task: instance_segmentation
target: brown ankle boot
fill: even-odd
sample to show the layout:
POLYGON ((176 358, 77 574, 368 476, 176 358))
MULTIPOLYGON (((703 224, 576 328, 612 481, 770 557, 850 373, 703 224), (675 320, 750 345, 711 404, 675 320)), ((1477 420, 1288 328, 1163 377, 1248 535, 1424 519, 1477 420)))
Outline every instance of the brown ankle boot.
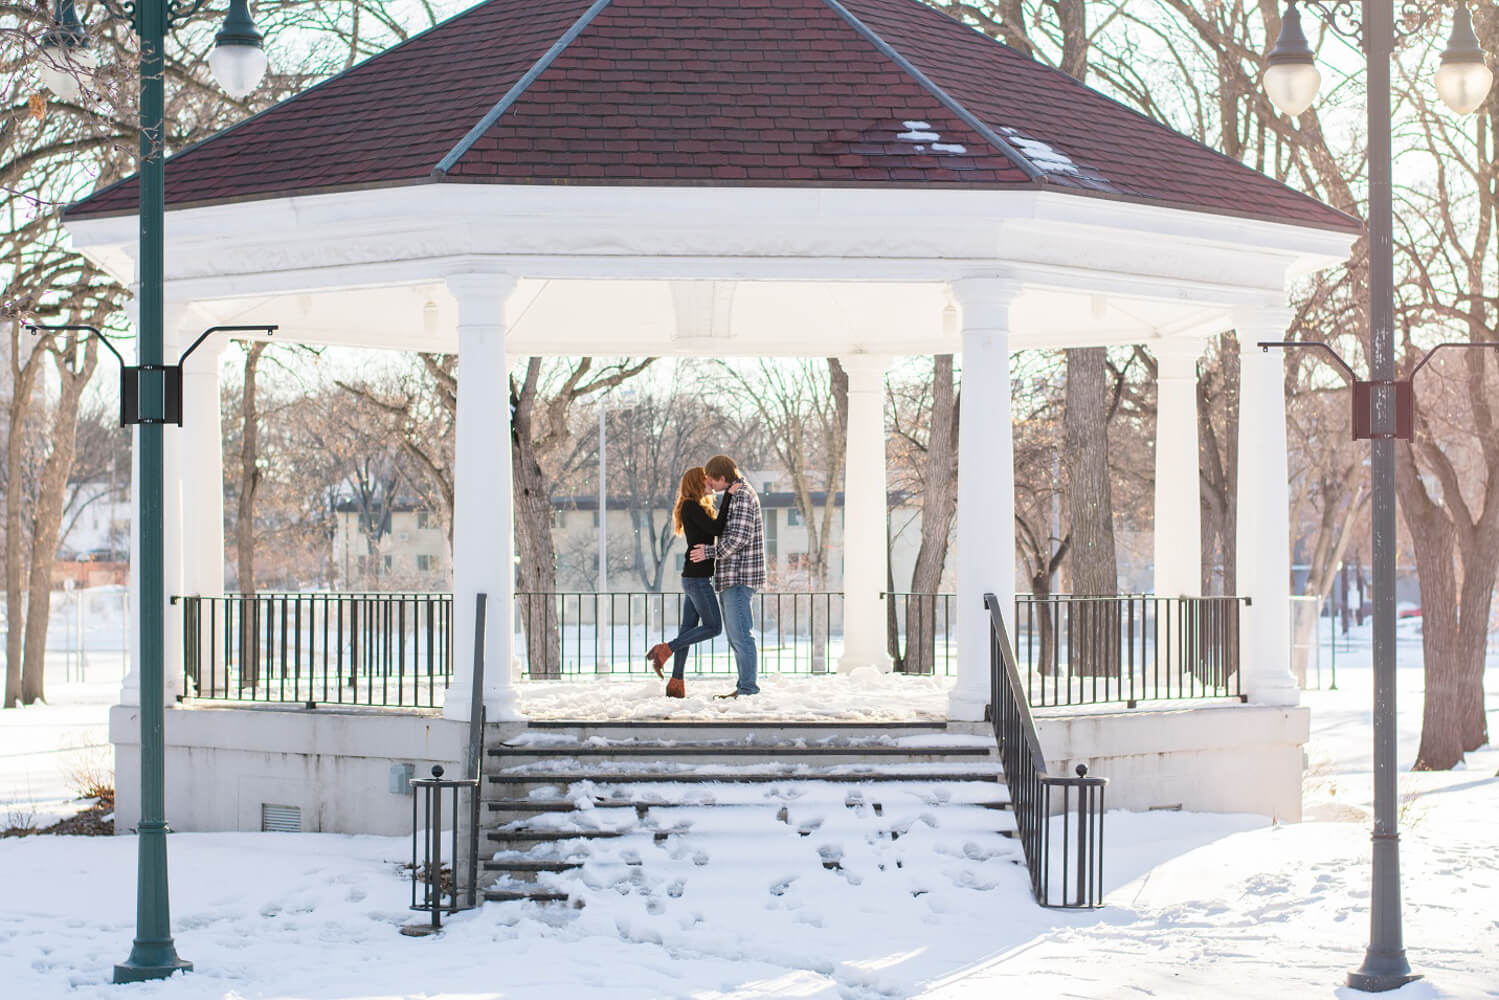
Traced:
POLYGON ((665 693, 668 698, 685 698, 685 688, 684 679, 674 677, 668 680, 665 693))
POLYGON ((673 656, 673 651, 667 643, 658 643, 647 652, 647 659, 659 677, 664 677, 663 668, 665 662, 673 656))

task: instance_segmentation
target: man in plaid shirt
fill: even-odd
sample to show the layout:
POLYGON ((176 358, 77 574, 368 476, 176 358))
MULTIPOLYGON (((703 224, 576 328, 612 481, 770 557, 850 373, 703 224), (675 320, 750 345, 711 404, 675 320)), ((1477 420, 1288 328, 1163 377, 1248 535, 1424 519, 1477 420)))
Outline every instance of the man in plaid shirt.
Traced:
POLYGON ((758 494, 742 479, 734 459, 718 454, 704 465, 708 487, 716 491, 729 490, 723 501, 730 504, 723 534, 714 544, 695 546, 689 554, 693 562, 716 559, 714 581, 723 614, 724 629, 738 668, 738 682, 734 692, 720 697, 734 697, 757 694, 757 651, 752 632, 752 599, 756 591, 764 586, 766 575, 763 520, 758 494))

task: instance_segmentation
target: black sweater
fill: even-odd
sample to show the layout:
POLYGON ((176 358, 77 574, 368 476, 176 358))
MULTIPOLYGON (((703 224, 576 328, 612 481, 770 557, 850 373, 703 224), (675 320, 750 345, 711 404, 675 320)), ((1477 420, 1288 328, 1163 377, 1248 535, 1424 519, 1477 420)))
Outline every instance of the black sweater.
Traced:
POLYGON ((688 553, 683 556, 682 577, 712 578, 714 570, 714 560, 710 558, 701 562, 693 562, 690 557, 691 548, 699 544, 712 544, 722 533, 726 524, 731 494, 725 492, 722 497, 716 517, 708 515, 699 503, 683 501, 681 505, 682 520, 688 553))

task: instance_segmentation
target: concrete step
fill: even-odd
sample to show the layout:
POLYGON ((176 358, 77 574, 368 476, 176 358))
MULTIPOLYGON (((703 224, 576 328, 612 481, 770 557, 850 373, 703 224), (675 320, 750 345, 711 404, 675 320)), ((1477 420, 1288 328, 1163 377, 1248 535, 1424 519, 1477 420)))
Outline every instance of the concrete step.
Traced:
POLYGON ((510 883, 534 883, 538 875, 544 873, 559 873, 580 869, 583 865, 582 861, 542 859, 511 859, 485 860, 481 867, 485 873, 508 875, 510 883))
POLYGON ((483 897, 488 902, 523 902, 546 903, 567 903, 570 898, 568 893, 536 885, 526 885, 512 884, 502 888, 490 888, 483 891, 483 897))
MULTIPOLYGON (((578 802, 571 798, 551 797, 513 798, 493 798, 483 800, 487 809, 492 812, 512 811, 533 814, 552 812, 572 812, 579 808, 578 802)), ((630 807, 636 804, 628 800, 593 797, 589 804, 594 808, 613 808, 630 807)))
POLYGON ((844 785, 896 782, 934 783, 996 780, 1000 773, 998 766, 947 767, 918 770, 921 765, 875 770, 852 767, 814 769, 792 766, 714 767, 710 768, 665 764, 618 767, 569 765, 564 763, 515 767, 486 775, 486 783, 490 789, 518 786, 541 788, 587 781, 596 785, 613 786, 638 783, 665 782, 688 784, 807 782, 829 782, 844 785))
POLYGON ((616 830, 516 829, 502 827, 485 832, 484 838, 498 850, 523 850, 553 844, 562 844, 572 841, 581 841, 614 838, 620 836, 621 832, 616 830))
POLYGON ((642 740, 691 742, 697 741, 752 740, 757 743, 792 743, 798 740, 811 743, 821 740, 856 740, 869 742, 965 733, 965 724, 950 724, 940 720, 884 723, 793 722, 745 720, 741 721, 698 720, 693 721, 649 720, 604 722, 589 720, 565 721, 530 721, 523 737, 515 737, 513 724, 492 724, 487 729, 485 746, 497 746, 503 743, 522 744, 532 738, 536 747, 570 741, 582 743, 591 740, 622 742, 642 740))
POLYGON ((487 750, 489 768, 506 768, 528 764, 558 764, 568 761, 584 762, 607 761, 621 764, 633 760, 686 765, 742 765, 756 761, 772 761, 784 766, 794 765, 817 767, 831 765, 939 763, 961 763, 998 760, 996 747, 961 743, 949 745, 908 747, 895 744, 848 742, 815 745, 693 741, 689 743, 659 743, 649 742, 561 745, 544 747, 499 745, 487 750))

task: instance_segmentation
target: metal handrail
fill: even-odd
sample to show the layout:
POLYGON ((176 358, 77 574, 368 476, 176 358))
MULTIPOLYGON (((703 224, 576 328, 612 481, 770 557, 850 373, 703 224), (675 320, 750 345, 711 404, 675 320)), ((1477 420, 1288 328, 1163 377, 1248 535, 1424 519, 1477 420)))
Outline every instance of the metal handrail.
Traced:
POLYGON ((1004 621, 999 601, 992 593, 983 596, 990 623, 990 696, 989 713, 1035 898, 1041 906, 1065 908, 1092 908, 1102 905, 1103 818, 1105 778, 1088 777, 1086 765, 1078 765, 1076 777, 1050 776, 1004 621), (1062 818, 1060 856, 1053 851, 1052 804, 1059 791, 1062 818), (1066 819, 1072 809, 1075 788, 1077 817, 1075 832, 1066 819), (1053 890, 1059 880, 1060 899, 1053 901, 1053 890), (1060 880, 1053 878, 1053 867, 1060 864, 1060 880))

